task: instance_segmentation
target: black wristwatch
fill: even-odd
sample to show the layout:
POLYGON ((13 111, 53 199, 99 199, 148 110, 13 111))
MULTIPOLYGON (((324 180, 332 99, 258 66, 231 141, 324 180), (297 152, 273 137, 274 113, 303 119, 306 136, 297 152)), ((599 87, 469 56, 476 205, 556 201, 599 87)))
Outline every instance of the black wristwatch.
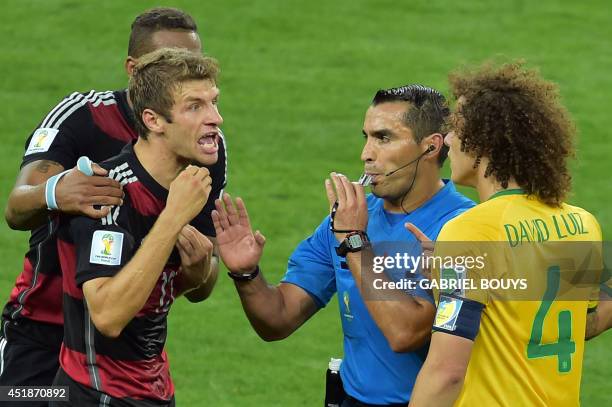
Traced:
POLYGON ((229 277, 233 279, 235 281, 250 281, 257 277, 257 276, 260 272, 260 269, 258 265, 257 265, 254 271, 250 273, 237 273, 229 272, 227 273, 229 277))
POLYGON ((341 242, 339 246, 335 248, 337 255, 341 257, 346 257, 347 253, 352 253, 361 251, 364 247, 368 246, 370 242, 367 235, 364 231, 352 231, 346 235, 345 239, 341 242))

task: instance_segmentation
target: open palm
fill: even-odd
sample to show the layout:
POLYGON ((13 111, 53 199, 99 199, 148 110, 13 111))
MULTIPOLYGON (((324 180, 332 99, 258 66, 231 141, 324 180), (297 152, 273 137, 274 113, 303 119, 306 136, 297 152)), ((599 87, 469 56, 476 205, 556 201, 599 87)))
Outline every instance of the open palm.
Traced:
POLYGON ((212 211, 212 217, 217 237, 217 241, 220 255, 225 265, 231 272, 238 273, 246 273, 252 271, 258 264, 263 252, 263 247, 265 243, 265 237, 258 231, 253 233, 247 211, 246 207, 240 197, 236 199, 235 205, 231 198, 228 194, 223 194, 223 198, 215 201, 216 210, 212 211))

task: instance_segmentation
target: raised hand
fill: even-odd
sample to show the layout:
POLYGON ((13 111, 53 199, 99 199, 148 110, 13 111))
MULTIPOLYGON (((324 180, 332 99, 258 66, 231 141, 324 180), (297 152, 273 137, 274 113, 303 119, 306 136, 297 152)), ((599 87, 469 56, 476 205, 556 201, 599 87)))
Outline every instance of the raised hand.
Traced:
POLYGON ((55 198, 60 211, 72 214, 80 214, 94 218, 101 218, 107 215, 111 206, 117 206, 123 203, 123 191, 120 183, 115 180, 106 177, 107 171, 96 164, 92 164, 93 176, 89 176, 80 171, 76 167, 67 172, 59 181, 55 190, 55 198), (101 205, 101 209, 95 209, 93 205, 101 205))
POLYGON ((210 274, 211 269, 210 265, 214 245, 208 238, 191 225, 185 225, 179 234, 176 245, 181 259, 181 265, 185 274, 188 278, 191 286, 197 287, 206 282, 210 274))
POLYGON ((263 252, 263 248, 265 244, 265 237, 258 231, 253 233, 246 207, 241 198, 237 198, 234 204, 229 194, 223 194, 222 200, 218 198, 215 202, 216 210, 213 210, 212 217, 217 237, 217 242, 220 255, 225 265, 231 272, 238 273, 248 273, 253 271, 258 264, 263 252))
MULTIPOLYGON (((423 256, 428 257, 433 256, 434 252, 434 242, 427 236, 415 225, 411 223, 406 223, 405 227, 408 231, 414 235, 417 240, 421 245, 423 256)), ((430 278, 431 273, 431 269, 423 269, 422 272, 425 277, 430 278)), ((429 262, 425 263, 429 265, 429 262)))
MULTIPOLYGON (((325 182, 327 197, 331 208, 337 203, 337 209, 334 216, 333 225, 335 230, 348 231, 358 230, 365 231, 368 223, 368 211, 364 188, 362 185, 350 182, 346 176, 332 172, 330 175, 331 180, 327 179, 325 182)), ((346 232, 336 232, 336 238, 340 241, 344 239, 346 232)))
POLYGON ((178 224, 183 226, 190 222, 202 209, 208 199, 211 189, 212 180, 207 168, 189 165, 174 179, 170 185, 165 211, 172 215, 178 224))

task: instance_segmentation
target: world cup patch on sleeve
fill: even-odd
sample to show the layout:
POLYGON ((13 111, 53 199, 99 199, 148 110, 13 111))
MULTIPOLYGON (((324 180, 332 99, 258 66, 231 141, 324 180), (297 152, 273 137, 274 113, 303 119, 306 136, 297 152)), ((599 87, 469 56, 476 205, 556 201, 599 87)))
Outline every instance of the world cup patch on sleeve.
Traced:
POLYGON ((441 295, 435 318, 434 327, 450 331, 455 331, 457 321, 463 302, 462 300, 457 298, 441 295))
POLYGON ((99 230, 94 232, 92 240, 89 263, 113 266, 121 264, 123 233, 104 230, 99 230))
POLYGON ((38 128, 34 133, 31 139, 25 154, 26 155, 48 151, 58 132, 58 129, 48 128, 38 128))

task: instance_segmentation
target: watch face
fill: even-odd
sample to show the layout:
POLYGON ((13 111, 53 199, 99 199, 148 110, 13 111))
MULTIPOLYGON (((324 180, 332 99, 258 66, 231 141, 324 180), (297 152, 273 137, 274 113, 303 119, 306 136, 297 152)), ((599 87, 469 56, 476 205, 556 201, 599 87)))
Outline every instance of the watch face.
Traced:
POLYGON ((348 246, 351 248, 360 248, 363 246, 363 242, 361 236, 357 234, 354 235, 350 236, 349 236, 347 240, 348 240, 348 246))

